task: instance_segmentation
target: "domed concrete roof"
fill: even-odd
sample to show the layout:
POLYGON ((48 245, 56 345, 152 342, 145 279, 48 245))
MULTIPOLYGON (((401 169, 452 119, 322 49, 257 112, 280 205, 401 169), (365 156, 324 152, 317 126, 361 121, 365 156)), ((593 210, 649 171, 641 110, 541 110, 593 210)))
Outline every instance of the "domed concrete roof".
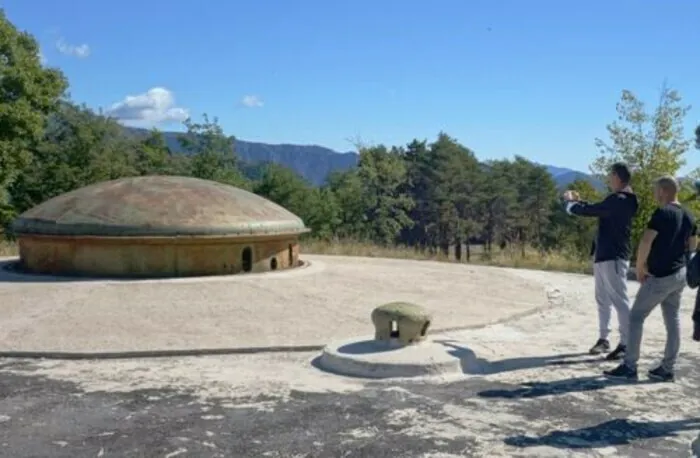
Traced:
POLYGON ((241 189, 211 181, 188 177, 164 176, 146 176, 125 178, 90 185, 55 197, 23 213, 13 222, 13 230, 18 234, 77 236, 235 236, 297 234, 309 231, 300 218, 282 207, 262 197, 241 189))

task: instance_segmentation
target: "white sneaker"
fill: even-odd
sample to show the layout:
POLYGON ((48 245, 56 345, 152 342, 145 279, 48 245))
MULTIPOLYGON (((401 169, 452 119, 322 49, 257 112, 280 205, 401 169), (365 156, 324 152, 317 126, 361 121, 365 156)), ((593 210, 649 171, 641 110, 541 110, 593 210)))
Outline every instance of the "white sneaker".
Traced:
POLYGON ((691 444, 691 450, 692 458, 700 458, 700 434, 698 434, 698 436, 691 444))

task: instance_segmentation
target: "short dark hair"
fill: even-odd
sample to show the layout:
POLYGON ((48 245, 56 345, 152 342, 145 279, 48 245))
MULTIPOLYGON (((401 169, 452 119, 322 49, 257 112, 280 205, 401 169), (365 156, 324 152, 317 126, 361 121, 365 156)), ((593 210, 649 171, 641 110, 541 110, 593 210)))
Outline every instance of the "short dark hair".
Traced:
POLYGON ((614 174, 625 184, 629 184, 631 180, 631 171, 628 165, 622 162, 618 162, 613 164, 610 168, 610 172, 614 174))
POLYGON ((657 179, 655 183, 657 187, 658 187, 670 195, 675 196, 679 193, 680 187, 678 181, 673 177, 669 175, 661 177, 657 179))

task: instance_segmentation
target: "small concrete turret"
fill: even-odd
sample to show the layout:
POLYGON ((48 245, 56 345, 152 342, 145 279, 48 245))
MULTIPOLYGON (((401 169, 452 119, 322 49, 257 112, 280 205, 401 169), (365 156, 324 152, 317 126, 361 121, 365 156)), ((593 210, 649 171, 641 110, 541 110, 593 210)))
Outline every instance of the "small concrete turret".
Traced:
POLYGON ((393 342, 403 345, 415 344, 424 341, 432 319, 431 315, 422 307, 418 305, 404 302, 394 302, 382 305, 374 309, 371 315, 372 321, 375 327, 375 340, 393 342))

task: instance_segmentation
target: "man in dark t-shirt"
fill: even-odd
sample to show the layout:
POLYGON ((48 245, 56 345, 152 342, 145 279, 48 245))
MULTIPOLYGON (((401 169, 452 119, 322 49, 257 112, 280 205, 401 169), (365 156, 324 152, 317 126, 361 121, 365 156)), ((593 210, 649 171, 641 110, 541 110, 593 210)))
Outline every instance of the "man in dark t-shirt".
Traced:
POLYGON ((649 378, 665 381, 674 381, 674 369, 680 346, 680 316, 681 294, 686 284, 685 271, 686 261, 689 250, 695 250, 697 229, 693 216, 679 204, 677 198, 679 186, 674 177, 661 177, 655 184, 655 197, 659 206, 652 215, 638 247, 636 265, 637 277, 641 284, 630 313, 630 325, 627 349, 623 363, 613 370, 603 372, 606 376, 620 378, 637 379, 637 364, 639 357, 644 321, 656 306, 660 303, 667 332, 667 339, 664 357, 659 367, 648 371, 649 378))

